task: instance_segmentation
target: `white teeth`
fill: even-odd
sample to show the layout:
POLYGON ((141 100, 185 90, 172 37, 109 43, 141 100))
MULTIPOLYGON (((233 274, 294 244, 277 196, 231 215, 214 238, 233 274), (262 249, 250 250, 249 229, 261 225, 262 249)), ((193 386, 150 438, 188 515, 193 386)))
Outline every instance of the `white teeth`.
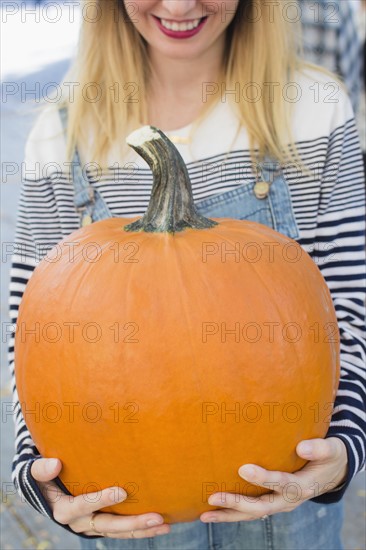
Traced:
POLYGON ((181 32, 194 29, 198 26, 201 20, 199 19, 193 20, 189 22, 180 23, 176 22, 171 22, 167 20, 163 19, 161 19, 161 24, 166 28, 170 30, 177 31, 181 31, 181 32))

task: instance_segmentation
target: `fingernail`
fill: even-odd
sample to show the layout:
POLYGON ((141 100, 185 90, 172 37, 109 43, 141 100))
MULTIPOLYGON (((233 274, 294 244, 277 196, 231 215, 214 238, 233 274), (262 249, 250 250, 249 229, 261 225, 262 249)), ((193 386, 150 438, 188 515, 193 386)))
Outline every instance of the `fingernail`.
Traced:
POLYGON ((149 520, 148 520, 146 524, 147 524, 147 526, 151 527, 163 523, 163 520, 159 519, 160 520, 155 519, 151 519, 149 520))
POLYGON ((168 534, 169 530, 168 532, 167 528, 161 528, 156 531, 156 535, 159 535, 168 534))
POLYGON ((220 496, 210 496, 208 499, 208 503, 211 505, 218 505, 222 504, 222 500, 220 496))
POLYGON ((207 516, 209 517, 205 517, 205 521, 208 522, 217 522, 218 520, 216 516, 207 516))
POLYGON ((111 501, 116 503, 125 500, 127 493, 122 489, 118 487, 114 487, 116 488, 113 488, 110 495, 109 496, 111 501))
POLYGON ((45 468, 48 473, 52 473, 55 469, 58 463, 58 460, 53 458, 54 459, 48 459, 45 465, 45 468))
POLYGON ((253 480, 256 476, 256 472, 255 468, 251 466, 246 465, 241 468, 240 469, 240 475, 245 479, 249 480, 253 480))
POLYGON ((311 456, 312 452, 312 448, 311 444, 307 443, 302 443, 299 448, 302 455, 311 456))

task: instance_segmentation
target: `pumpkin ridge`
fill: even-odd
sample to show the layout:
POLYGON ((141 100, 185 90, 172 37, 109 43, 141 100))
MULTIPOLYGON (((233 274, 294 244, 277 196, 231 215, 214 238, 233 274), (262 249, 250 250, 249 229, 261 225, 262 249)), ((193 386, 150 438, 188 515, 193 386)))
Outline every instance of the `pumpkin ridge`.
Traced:
MULTIPOLYGON (((187 300, 182 300, 186 321, 189 326, 190 348, 194 355, 194 367, 193 371, 198 384, 199 391, 198 391, 197 395, 205 395, 199 367, 199 361, 197 358, 196 346, 192 338, 191 320, 186 306, 187 300)), ((213 447, 212 436, 211 438, 209 423, 206 423, 205 436, 206 434, 205 451, 209 456, 210 460, 209 464, 211 472, 209 474, 213 480, 217 480, 217 470, 216 459, 213 447)), ((180 279, 179 288, 183 290, 187 298, 189 298, 189 296, 185 282, 185 273, 184 264, 181 260, 181 255, 177 252, 176 245, 174 248, 175 253, 174 256, 177 267, 177 273, 180 279)), ((200 281, 204 280, 204 277, 200 277, 200 281)), ((193 247, 189 246, 189 250, 193 247)), ((201 420, 201 424, 203 424, 202 419, 201 420)))

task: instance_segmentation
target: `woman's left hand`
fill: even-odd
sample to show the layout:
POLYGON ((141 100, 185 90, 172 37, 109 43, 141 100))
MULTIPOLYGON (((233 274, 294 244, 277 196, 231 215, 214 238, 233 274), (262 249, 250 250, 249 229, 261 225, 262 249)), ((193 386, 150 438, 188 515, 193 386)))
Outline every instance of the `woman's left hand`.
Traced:
POLYGON ((302 469, 293 474, 277 471, 270 471, 256 465, 244 465, 240 467, 238 473, 244 480, 272 491, 259 497, 252 497, 223 492, 212 494, 208 500, 208 504, 224 508, 203 513, 199 518, 204 522, 230 522, 255 520, 281 512, 290 512, 305 501, 334 489, 344 481, 347 473, 347 454, 346 447, 342 440, 336 437, 332 437, 325 439, 313 439, 300 442, 297 446, 296 451, 299 456, 309 461, 302 469))

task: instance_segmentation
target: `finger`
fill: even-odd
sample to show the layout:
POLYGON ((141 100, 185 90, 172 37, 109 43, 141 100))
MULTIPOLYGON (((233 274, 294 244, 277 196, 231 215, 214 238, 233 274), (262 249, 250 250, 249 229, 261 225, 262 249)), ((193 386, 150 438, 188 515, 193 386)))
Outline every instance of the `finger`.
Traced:
MULTIPOLYGON (((308 462, 304 467, 293 474, 279 471, 269 471, 255 465, 248 465, 242 466, 239 470, 239 475, 251 483, 267 489, 271 495, 280 495, 285 503, 294 501, 298 498, 304 501, 315 497, 322 493, 326 487, 328 491, 338 485, 328 481, 333 478, 334 474, 329 472, 329 467, 325 468, 330 458, 323 461, 314 459, 308 462)), ((326 456, 324 452, 322 456, 326 456)))
POLYGON ((241 521, 249 521, 261 519, 265 516, 270 516, 282 512, 287 512, 292 511, 304 501, 300 495, 292 496, 289 498, 285 498, 280 494, 271 494, 263 495, 254 502, 241 495, 226 494, 228 495, 224 509, 210 511, 203 514, 200 519, 205 522, 212 521, 226 522, 241 521), (235 497, 242 496, 239 502, 235 497))
POLYGON ((256 465, 244 465, 239 468, 238 472, 241 477, 252 484, 260 486, 267 489, 269 491, 277 492, 283 490, 284 487, 291 491, 291 486, 293 485, 295 490, 299 481, 295 474, 292 474, 287 472, 267 470, 256 465))
POLYGON ((92 512, 96 512, 102 508, 121 502, 127 498, 127 493, 121 487, 110 487, 100 491, 83 494, 75 497, 71 495, 64 495, 55 503, 53 512, 55 520, 62 524, 67 525, 76 520, 83 517, 91 517, 92 512))
MULTIPOLYGON (((144 530, 139 530, 133 531, 133 537, 131 536, 131 532, 109 533, 103 533, 107 538, 116 539, 135 539, 133 538, 139 539, 152 537, 167 534, 171 531, 168 525, 165 525, 157 528, 152 528, 144 530)), ((84 534, 94 536, 96 535, 95 531, 91 531, 84 534)))
POLYGON ((323 462, 326 462, 338 456, 341 451, 338 443, 339 439, 335 438, 322 439, 314 439, 301 441, 296 447, 296 451, 299 456, 308 460, 315 460, 323 462))
MULTIPOLYGON (((224 508, 230 511, 235 511, 256 517, 256 516, 261 517, 264 515, 268 514, 268 504, 269 500, 258 497, 254 499, 251 497, 247 497, 244 495, 228 493, 217 493, 210 496, 208 502, 210 505, 219 506, 221 510, 214 510, 208 513, 214 516, 224 508)), ((274 498, 273 494, 265 496, 270 496, 272 501, 274 498)))
POLYGON ((75 532, 95 535, 98 532, 106 535, 110 538, 131 538, 131 532, 134 531, 134 538, 139 538, 153 536, 160 534, 167 534, 170 530, 169 524, 164 524, 164 518, 155 513, 132 516, 119 516, 112 514, 102 512, 93 516, 94 531, 90 531, 90 518, 82 518, 71 524, 70 526, 75 532))
POLYGON ((56 458, 42 458, 34 461, 31 467, 31 474, 33 478, 37 481, 42 482, 50 481, 58 476, 62 468, 62 464, 60 460, 56 458))
POLYGON ((251 521, 259 518, 254 516, 250 513, 239 512, 238 510, 231 509, 223 510, 218 510, 213 513, 209 512, 205 513, 200 516, 200 520, 205 523, 215 523, 222 522, 226 523, 242 521, 251 521))
POLYGON ((112 533, 117 533, 125 531, 130 533, 131 531, 144 530, 164 524, 164 518, 158 514, 148 514, 124 516, 120 516, 112 514, 101 513, 99 514, 95 514, 94 519, 94 524, 97 531, 112 533))
MULTIPOLYGON (((133 537, 131 531, 122 531, 119 533, 101 533, 101 535, 110 539, 142 539, 152 537, 159 535, 167 535, 170 531, 169 525, 164 525, 159 527, 151 527, 150 529, 146 529, 137 531, 133 531, 133 537)), ((94 537, 98 534, 94 531, 83 531, 83 535, 94 536, 94 537)))

